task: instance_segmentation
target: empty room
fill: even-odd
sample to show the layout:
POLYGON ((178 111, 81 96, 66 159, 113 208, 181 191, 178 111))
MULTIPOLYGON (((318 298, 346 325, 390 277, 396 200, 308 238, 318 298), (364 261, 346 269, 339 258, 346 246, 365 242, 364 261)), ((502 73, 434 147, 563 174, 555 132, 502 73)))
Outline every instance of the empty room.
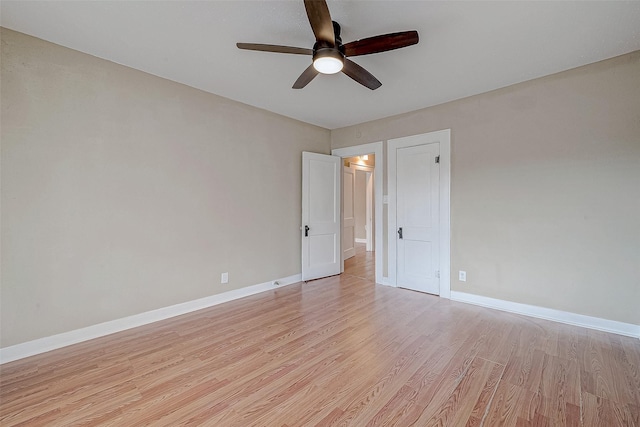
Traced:
POLYGON ((0 2, 0 425, 5 426, 594 426, 640 426, 640 1, 368 1, 346 0, 228 1, 4 1, 0 2))

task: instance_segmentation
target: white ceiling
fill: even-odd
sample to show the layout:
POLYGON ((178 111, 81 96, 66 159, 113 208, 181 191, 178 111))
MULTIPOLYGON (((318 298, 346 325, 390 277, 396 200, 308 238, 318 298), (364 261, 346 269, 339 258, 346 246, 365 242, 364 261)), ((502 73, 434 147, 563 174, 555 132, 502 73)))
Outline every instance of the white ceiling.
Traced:
POLYGON ((566 2, 497 2, 379 1, 329 0, 328 5, 333 19, 341 24, 343 43, 375 35, 416 29, 420 36, 420 44, 399 50, 352 58, 382 81, 382 87, 374 91, 364 88, 344 75, 320 75, 301 91, 290 87, 312 59, 306 56, 244 51, 236 48, 235 42, 278 44, 312 48, 314 41, 302 1, 11 1, 3 0, 0 4, 2 26, 181 83, 323 127, 333 129, 418 109, 476 94, 616 56, 640 49, 640 1, 566 2))

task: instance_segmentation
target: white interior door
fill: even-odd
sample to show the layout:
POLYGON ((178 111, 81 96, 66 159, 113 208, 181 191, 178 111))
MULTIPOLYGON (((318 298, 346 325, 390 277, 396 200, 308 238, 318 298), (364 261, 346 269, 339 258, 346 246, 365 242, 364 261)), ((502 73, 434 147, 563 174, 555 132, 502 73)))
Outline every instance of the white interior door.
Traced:
POLYGON ((341 263, 340 250, 340 178, 342 161, 340 157, 307 152, 303 152, 302 185, 302 280, 310 280, 333 275, 340 274, 341 263))
POLYGON ((344 166, 343 171, 343 234, 342 232, 344 258, 345 260, 355 256, 355 179, 355 169, 350 166, 344 166))
POLYGON ((438 295, 440 291, 439 276, 439 173, 437 159, 439 152, 439 143, 421 145, 396 149, 396 204, 397 286, 438 295))

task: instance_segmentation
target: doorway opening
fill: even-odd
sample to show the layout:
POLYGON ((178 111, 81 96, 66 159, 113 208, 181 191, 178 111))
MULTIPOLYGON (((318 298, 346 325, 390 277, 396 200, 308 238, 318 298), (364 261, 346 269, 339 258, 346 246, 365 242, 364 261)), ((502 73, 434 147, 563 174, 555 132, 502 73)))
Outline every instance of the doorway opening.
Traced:
POLYGON ((362 145, 332 150, 332 155, 341 157, 343 165, 342 186, 342 208, 341 212, 342 228, 341 251, 343 272, 367 279, 379 284, 383 283, 382 265, 383 245, 382 213, 383 197, 382 191, 383 177, 383 146, 381 141, 362 145))
POLYGON ((344 273, 349 274, 375 282, 374 219, 373 196, 373 177, 375 169, 375 154, 371 153, 358 156, 343 158, 343 213, 342 217, 343 231, 343 247, 344 273))

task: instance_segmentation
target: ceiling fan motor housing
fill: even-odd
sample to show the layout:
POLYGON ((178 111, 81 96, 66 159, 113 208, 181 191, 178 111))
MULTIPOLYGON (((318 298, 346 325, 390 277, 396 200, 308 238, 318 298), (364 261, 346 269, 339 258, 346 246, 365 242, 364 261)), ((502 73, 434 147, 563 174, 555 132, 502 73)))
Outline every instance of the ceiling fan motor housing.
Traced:
POLYGON ((342 46, 341 32, 341 28, 339 24, 335 21, 332 21, 333 27, 334 28, 335 42, 336 46, 342 46))
POLYGON ((337 22, 332 21, 334 30, 335 40, 333 44, 324 40, 317 40, 314 45, 313 50, 313 64, 319 64, 315 61, 325 59, 334 63, 334 67, 330 66, 329 70, 316 66, 316 69, 320 72, 326 74, 331 74, 341 71, 345 56, 341 38, 340 35, 340 26, 337 22))
POLYGON ((342 43, 341 34, 341 27, 336 21, 332 21, 334 30, 335 40, 333 44, 327 41, 323 40, 318 40, 314 43, 313 50, 313 57, 314 61, 317 57, 330 56, 335 57, 341 59, 345 57, 344 47, 342 43))

